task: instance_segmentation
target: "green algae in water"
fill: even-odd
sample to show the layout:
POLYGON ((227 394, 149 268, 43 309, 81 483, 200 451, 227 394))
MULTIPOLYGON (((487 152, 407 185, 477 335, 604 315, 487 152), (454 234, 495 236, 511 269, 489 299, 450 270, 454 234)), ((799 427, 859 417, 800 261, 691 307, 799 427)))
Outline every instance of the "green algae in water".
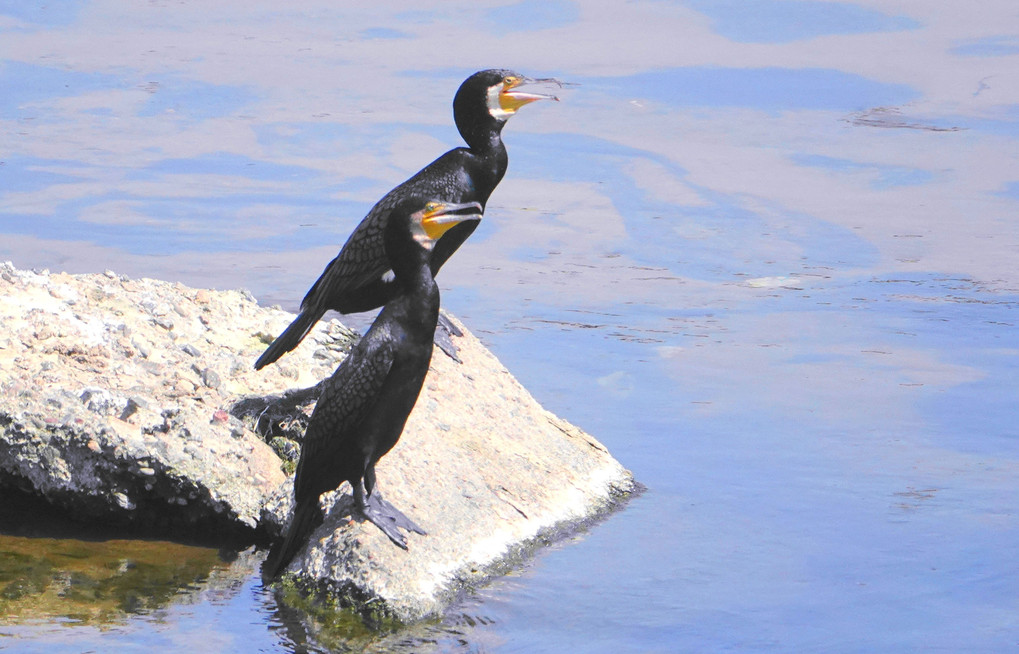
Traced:
POLYGON ((273 588, 279 610, 289 613, 290 620, 299 620, 307 633, 313 635, 313 639, 316 644, 331 649, 341 649, 348 648, 355 644, 365 645, 379 637, 381 625, 369 626, 358 612, 343 603, 340 599, 302 590, 294 581, 292 577, 287 576, 275 583, 273 588))

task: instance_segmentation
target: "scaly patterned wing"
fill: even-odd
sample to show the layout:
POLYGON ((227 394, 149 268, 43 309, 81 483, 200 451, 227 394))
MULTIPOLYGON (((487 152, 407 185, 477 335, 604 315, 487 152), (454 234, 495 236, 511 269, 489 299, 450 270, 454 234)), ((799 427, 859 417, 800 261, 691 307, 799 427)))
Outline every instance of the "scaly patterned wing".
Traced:
POLYGON ((320 277, 308 292, 302 302, 302 310, 312 307, 327 309, 337 309, 346 295, 379 279, 390 267, 385 251, 384 234, 390 213, 398 202, 394 190, 377 203, 353 231, 339 253, 328 265, 320 277))
POLYGON ((335 488, 343 478, 332 483, 332 470, 339 472, 347 462, 335 459, 352 456, 351 439, 359 435, 353 431, 374 406, 393 364, 393 349, 388 334, 370 330, 327 381, 314 410, 305 435, 302 452, 295 479, 295 493, 298 497, 312 493, 316 495, 335 488), (324 483, 328 488, 304 487, 314 483, 324 483))

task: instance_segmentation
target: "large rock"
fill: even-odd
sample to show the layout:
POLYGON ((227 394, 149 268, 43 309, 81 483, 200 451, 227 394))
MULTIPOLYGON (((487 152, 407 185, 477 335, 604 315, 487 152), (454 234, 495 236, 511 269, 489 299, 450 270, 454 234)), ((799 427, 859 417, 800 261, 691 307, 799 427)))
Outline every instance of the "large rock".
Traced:
MULTIPOLYGON (((250 364, 293 315, 260 307, 246 293, 199 290, 152 280, 129 280, 114 274, 72 275, 23 272, 3 263, 0 272, 0 483, 32 491, 80 515, 114 521, 200 528, 206 533, 278 535, 286 525, 293 483, 280 469, 290 469, 263 440, 277 434, 297 438, 315 399, 313 391, 282 399, 274 395, 290 388, 308 388, 330 374, 353 342, 351 333, 336 322, 320 324, 296 351, 259 373, 250 364)), ((463 365, 438 352, 400 443, 378 465, 379 486, 385 497, 428 531, 428 535, 410 534, 408 552, 395 547, 375 526, 352 515, 349 485, 323 497, 326 519, 288 569, 284 588, 350 605, 368 618, 410 621, 440 612, 463 588, 477 584, 525 550, 604 513, 635 487, 631 475, 590 435, 544 410, 467 330, 457 341, 463 365)), ((274 439, 279 451, 294 454, 291 439, 274 439)))
POLYGON ((288 313, 258 307, 251 295, 236 291, 214 292, 146 279, 131 280, 112 274, 76 275, 37 273, 16 270, 8 263, 0 265, 0 482, 36 493, 79 517, 134 524, 147 529, 252 538, 266 496, 285 480, 280 460, 268 445, 227 411, 239 395, 274 392, 293 384, 314 384, 342 358, 345 333, 337 324, 321 326, 288 364, 262 375, 250 367, 267 338, 288 323, 288 313))
MULTIPOLYGON (((397 549, 377 527, 352 515, 353 502, 348 483, 323 499, 328 516, 289 568, 289 577, 300 589, 340 598, 374 620, 391 618, 404 622, 439 613, 463 589, 475 586, 534 543, 549 540, 605 512, 635 487, 631 475, 590 435, 543 409, 486 348, 454 319, 465 335, 457 340, 462 366, 437 350, 421 395, 398 445, 377 465, 378 483, 384 496, 428 532, 427 536, 408 534, 408 551, 397 549)), ((289 507, 289 493, 280 505, 289 507)))

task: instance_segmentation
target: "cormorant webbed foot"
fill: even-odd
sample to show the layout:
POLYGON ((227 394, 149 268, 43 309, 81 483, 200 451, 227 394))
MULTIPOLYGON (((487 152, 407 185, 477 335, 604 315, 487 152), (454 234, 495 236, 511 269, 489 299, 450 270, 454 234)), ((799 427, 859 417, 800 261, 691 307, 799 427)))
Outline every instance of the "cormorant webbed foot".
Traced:
POLYGON ((437 326, 434 336, 434 342, 445 354, 458 363, 462 364, 462 360, 458 357, 458 349, 452 341, 452 336, 463 337, 463 332, 440 310, 437 326))
POLYGON ((377 490, 366 498, 362 493, 355 493, 355 499, 359 509, 363 516, 378 527, 396 545, 404 550, 408 549, 406 538, 400 529, 417 533, 421 535, 428 535, 424 530, 390 503, 382 498, 377 490))

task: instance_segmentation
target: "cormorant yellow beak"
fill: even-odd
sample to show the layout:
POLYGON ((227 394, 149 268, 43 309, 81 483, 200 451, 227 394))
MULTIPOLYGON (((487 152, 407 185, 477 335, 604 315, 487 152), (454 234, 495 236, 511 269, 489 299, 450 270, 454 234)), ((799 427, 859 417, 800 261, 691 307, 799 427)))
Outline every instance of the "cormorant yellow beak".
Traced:
POLYGON ((437 240, 447 231, 456 225, 469 220, 482 220, 482 207, 478 202, 456 203, 428 202, 422 213, 421 224, 427 236, 433 240, 437 240))
POLYGON ((498 94, 499 107, 508 114, 514 114, 516 110, 525 105, 538 100, 547 99, 556 101, 560 98, 553 95, 528 92, 520 90, 520 86, 535 84, 555 84, 561 87, 562 83, 553 78, 534 79, 521 76, 509 76, 504 79, 498 94))

